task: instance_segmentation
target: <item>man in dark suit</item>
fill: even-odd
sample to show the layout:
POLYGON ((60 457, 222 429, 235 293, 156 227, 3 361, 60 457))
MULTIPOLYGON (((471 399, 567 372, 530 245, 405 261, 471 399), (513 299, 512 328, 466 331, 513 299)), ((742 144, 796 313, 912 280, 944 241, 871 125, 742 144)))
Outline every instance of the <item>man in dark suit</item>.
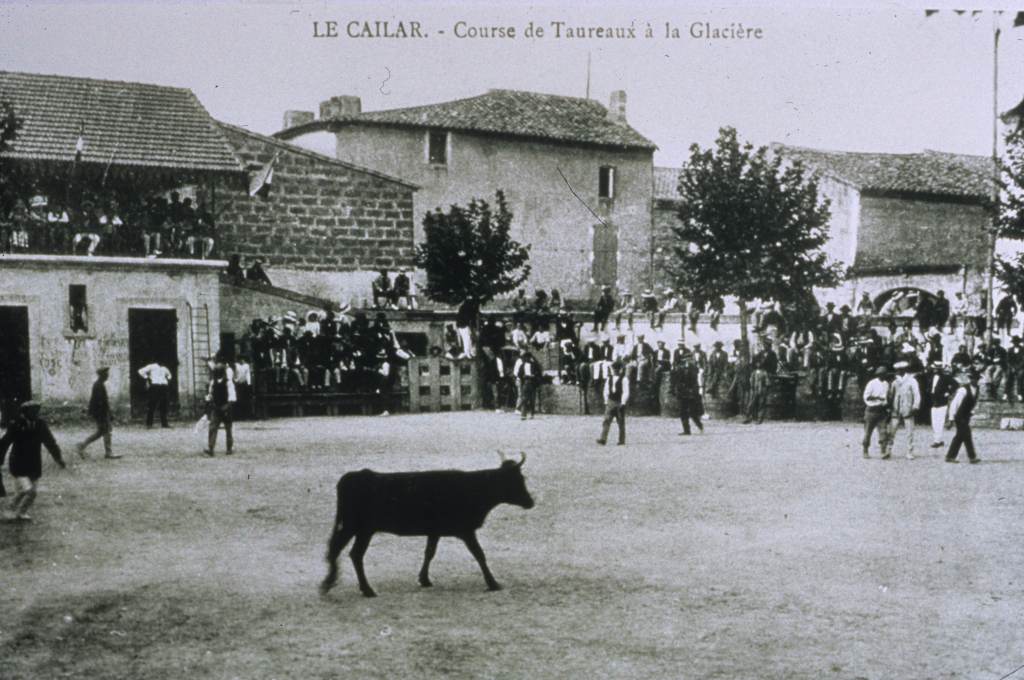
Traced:
POLYGON ((97 371, 97 378, 93 385, 91 396, 88 408, 88 412, 96 424, 96 431, 77 446, 77 451, 80 457, 85 458, 85 450, 88 445, 102 437, 103 440, 106 458, 111 459, 122 458, 120 454, 112 453, 112 415, 108 395, 105 384, 109 376, 109 367, 100 367, 97 371))
POLYGON ((600 436, 597 440, 598 444, 602 445, 606 443, 612 421, 616 422, 618 427, 618 445, 625 445, 625 411, 630 395, 630 385, 629 380, 625 373, 625 366, 621 361, 615 361, 612 366, 611 374, 605 384, 604 389, 605 412, 600 436))
POLYGON ((967 375, 960 378, 961 385, 954 397, 949 409, 951 419, 956 428, 956 432, 945 457, 945 463, 956 463, 959 450, 962 444, 966 449, 968 458, 970 463, 979 463, 980 459, 977 455, 974 447, 970 423, 971 417, 978 398, 978 383, 981 373, 972 369, 967 375))
POLYGON ((691 354, 683 359, 681 363, 673 369, 673 380, 679 408, 679 415, 683 430, 681 435, 691 435, 690 420, 696 425, 699 431, 703 432, 703 426, 701 420, 703 409, 699 379, 699 370, 691 354))
POLYGON ((953 379, 950 370, 939 361, 932 364, 933 371, 928 379, 927 390, 928 397, 931 404, 931 421, 933 436, 933 441, 929 447, 938 448, 944 446, 943 431, 947 419, 949 401, 957 387, 956 383, 953 379))

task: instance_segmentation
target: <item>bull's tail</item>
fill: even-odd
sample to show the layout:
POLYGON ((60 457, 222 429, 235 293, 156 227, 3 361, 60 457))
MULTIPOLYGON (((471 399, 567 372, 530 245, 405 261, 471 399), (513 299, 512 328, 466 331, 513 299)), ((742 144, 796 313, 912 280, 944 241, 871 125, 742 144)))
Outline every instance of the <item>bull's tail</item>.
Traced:
POLYGON ((328 563, 328 572, 320 586, 320 591, 323 596, 336 584, 338 577, 338 571, 337 560, 340 554, 353 535, 352 531, 346 529, 343 523, 342 490, 344 476, 337 484, 337 506, 336 517, 328 544, 326 559, 328 563))

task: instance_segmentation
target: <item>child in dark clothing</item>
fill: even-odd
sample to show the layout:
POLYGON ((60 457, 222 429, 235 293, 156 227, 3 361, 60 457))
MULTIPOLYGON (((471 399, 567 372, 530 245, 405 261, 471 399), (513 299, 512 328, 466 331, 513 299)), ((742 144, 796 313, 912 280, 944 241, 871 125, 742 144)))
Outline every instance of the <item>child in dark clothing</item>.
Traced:
POLYGON ((36 484, 42 473, 41 447, 45 446, 58 465, 62 468, 66 467, 61 451, 45 421, 39 417, 41 406, 36 402, 31 401, 21 404, 21 415, 11 422, 6 432, 0 440, 0 466, 9 448, 11 452, 9 467, 16 491, 11 509, 15 519, 26 521, 30 519, 28 512, 36 497, 36 484))

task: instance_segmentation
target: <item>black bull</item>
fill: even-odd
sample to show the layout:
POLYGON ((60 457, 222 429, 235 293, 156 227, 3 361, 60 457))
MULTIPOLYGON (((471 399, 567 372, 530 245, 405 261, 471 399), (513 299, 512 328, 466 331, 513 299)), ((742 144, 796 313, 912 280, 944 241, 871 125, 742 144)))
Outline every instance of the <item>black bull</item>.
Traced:
POLYGON ((489 590, 499 590, 500 586, 489 570, 484 553, 476 537, 476 531, 481 528, 489 512, 503 502, 529 509, 535 504, 526 487, 521 468, 526 459, 524 453, 519 462, 504 459, 497 469, 470 471, 453 470, 397 473, 377 473, 367 469, 342 475, 337 486, 337 516, 327 551, 328 572, 319 589, 325 595, 336 583, 338 575, 337 558, 349 541, 356 538, 350 553, 362 594, 370 598, 376 595, 364 575, 363 558, 373 534, 379 531, 405 536, 428 536, 424 560, 418 582, 424 587, 431 587, 428 571, 440 537, 449 536, 461 539, 478 562, 489 590))

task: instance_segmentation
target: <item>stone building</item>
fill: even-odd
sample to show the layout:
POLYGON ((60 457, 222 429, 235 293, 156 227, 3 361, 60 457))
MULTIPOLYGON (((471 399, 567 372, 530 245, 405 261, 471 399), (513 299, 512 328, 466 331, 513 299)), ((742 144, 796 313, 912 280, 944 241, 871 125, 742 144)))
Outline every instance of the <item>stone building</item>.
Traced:
MULTIPOLYGON (((848 268, 848 278, 840 288, 820 292, 820 299, 854 307, 865 291, 879 307, 897 290, 936 292, 942 288, 950 299, 957 292, 963 292, 981 306, 986 284, 989 214, 985 207, 991 194, 991 161, 987 158, 929 151, 913 154, 860 153, 816 150, 773 143, 772 150, 789 161, 799 161, 819 175, 819 193, 831 201, 830 239, 825 249, 831 258, 848 268)), ((653 220, 656 237, 656 258, 666 257, 680 199, 677 190, 678 168, 655 168, 653 220)))
POLYGON ((335 97, 322 103, 318 120, 309 112, 288 112, 279 138, 304 143, 326 132, 335 134, 337 158, 401 178, 419 186, 413 210, 417 242, 422 239, 422 219, 428 211, 477 198, 492 200, 496 190, 503 190, 514 215, 513 237, 531 246, 531 287, 560 290, 566 296, 580 298, 593 296, 600 284, 642 287, 650 275, 651 247, 651 193, 654 144, 627 124, 625 92, 613 92, 609 109, 589 99, 494 89, 480 96, 435 104, 383 111, 362 112, 359 97, 335 97))
POLYGON ((12 405, 30 397, 45 403, 49 412, 79 417, 87 403, 97 367, 110 366, 108 391, 118 415, 140 414, 146 402, 145 385, 137 373, 139 368, 157 360, 171 369, 174 377, 170 387, 172 407, 188 410, 205 395, 207 356, 215 349, 220 327, 218 273, 226 264, 222 261, 31 255, 6 255, 0 266, 0 387, 5 415, 11 412, 12 405))
POLYGON ((338 301, 369 296, 371 280, 380 268, 394 269, 413 266, 413 194, 416 187, 410 183, 225 123, 217 124, 233 152, 249 172, 249 182, 225 182, 218 186, 215 198, 217 218, 218 250, 223 257, 237 253, 249 259, 262 258, 269 266, 269 272, 274 285, 338 301), (271 179, 261 187, 257 183, 271 169, 271 179))

